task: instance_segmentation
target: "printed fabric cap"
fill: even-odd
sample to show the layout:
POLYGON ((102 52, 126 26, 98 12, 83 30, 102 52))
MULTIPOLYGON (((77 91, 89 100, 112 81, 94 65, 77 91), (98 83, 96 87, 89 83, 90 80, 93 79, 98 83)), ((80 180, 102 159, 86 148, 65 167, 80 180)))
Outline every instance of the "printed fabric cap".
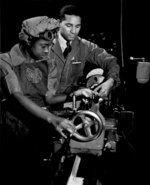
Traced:
POLYGON ((19 38, 20 40, 24 40, 28 42, 29 35, 30 36, 36 37, 38 38, 40 33, 42 33, 46 31, 49 31, 55 29, 59 27, 59 20, 53 19, 55 18, 50 18, 46 16, 38 16, 40 17, 35 17, 27 19, 22 22, 22 28, 20 33, 19 34, 19 38))

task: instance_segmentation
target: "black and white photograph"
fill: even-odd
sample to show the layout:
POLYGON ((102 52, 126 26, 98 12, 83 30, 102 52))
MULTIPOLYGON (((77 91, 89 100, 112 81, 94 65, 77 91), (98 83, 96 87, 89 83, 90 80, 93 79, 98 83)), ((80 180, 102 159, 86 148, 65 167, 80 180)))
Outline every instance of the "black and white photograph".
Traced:
POLYGON ((150 66, 150 52, 149 45, 150 41, 149 10, 148 1, 121 0, 23 0, 0 0, 0 7, 0 171, 0 185, 7 185, 11 184, 18 185, 123 185, 146 184, 148 177, 149 126, 150 66))

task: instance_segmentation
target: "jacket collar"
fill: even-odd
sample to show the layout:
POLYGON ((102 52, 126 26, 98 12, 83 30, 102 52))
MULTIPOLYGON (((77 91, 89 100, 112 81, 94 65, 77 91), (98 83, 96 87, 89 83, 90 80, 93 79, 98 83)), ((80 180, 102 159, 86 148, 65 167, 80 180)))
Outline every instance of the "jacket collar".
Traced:
POLYGON ((64 57, 59 43, 58 38, 56 38, 53 43, 54 43, 54 44, 51 49, 52 49, 52 50, 60 59, 64 61, 64 57))
MULTIPOLYGON (((65 61, 60 45, 58 40, 58 36, 54 41, 54 46, 53 44, 52 50, 64 63, 65 61)), ((69 56, 69 58, 72 58, 78 50, 79 49, 79 45, 80 39, 79 37, 76 37, 72 42, 71 44, 72 48, 71 52, 69 56)))
POLYGON ((22 53, 22 51, 20 49, 19 44, 17 44, 13 46, 10 51, 11 61, 12 59, 12 64, 15 66, 20 64, 24 62, 26 59, 22 53))

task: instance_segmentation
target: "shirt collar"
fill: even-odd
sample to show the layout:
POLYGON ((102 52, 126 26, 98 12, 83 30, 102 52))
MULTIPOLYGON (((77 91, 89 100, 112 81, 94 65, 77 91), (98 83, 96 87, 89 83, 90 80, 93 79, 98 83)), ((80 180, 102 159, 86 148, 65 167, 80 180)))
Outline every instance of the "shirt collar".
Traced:
MULTIPOLYGON (((62 52, 64 52, 64 51, 67 46, 67 41, 64 39, 60 33, 60 30, 58 33, 58 41, 60 45, 62 52)), ((70 44, 71 44, 71 43, 70 42, 70 44)))
POLYGON ((12 47, 10 51, 10 55, 12 60, 13 65, 18 65, 24 62, 25 60, 25 58, 20 49, 19 44, 16 44, 16 45, 12 47))

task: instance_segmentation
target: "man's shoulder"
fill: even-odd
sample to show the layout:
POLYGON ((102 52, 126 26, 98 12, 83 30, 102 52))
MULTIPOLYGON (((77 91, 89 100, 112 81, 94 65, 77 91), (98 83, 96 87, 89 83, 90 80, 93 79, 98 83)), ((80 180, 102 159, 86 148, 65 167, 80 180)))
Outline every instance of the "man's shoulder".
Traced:
POLYGON ((87 43, 91 42, 86 39, 79 36, 77 36, 76 39, 83 44, 89 44, 87 43))
POLYGON ((75 38, 79 41, 77 42, 80 42, 80 44, 86 47, 97 47, 99 46, 89 40, 88 39, 77 36, 79 37, 75 38))

